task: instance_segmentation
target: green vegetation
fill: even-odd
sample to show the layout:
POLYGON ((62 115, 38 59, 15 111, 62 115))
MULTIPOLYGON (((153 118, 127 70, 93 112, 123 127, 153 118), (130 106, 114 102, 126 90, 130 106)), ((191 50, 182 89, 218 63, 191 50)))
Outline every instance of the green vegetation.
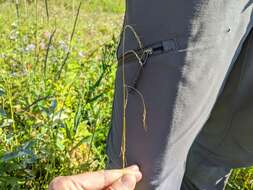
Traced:
MULTIPOLYGON (((83 0, 79 10, 80 1, 54 0, 49 1, 45 0, 4 1, 0 0, 0 132, 0 189, 47 189, 48 184, 54 176, 63 175, 69 175, 86 171, 91 171, 103 168, 106 160, 105 151, 105 141, 110 123, 110 119, 116 63, 115 56, 115 51, 121 24, 124 7, 123 0, 83 0)), ((236 190, 243 189, 248 190, 253 188, 253 169, 248 169, 234 171, 227 188, 236 190)))
POLYGON ((106 137, 110 123, 110 117, 113 92, 113 85, 115 70, 115 50, 120 27, 123 8, 123 4, 119 1, 113 4, 114 1, 108 1, 108 5, 102 0, 82 2, 81 6, 75 28, 74 28, 79 6, 79 1, 57 1, 20 1, 20 5, 10 1, 1 2, 0 7, 0 128, 0 189, 46 189, 49 182, 56 175, 68 175, 90 170, 103 169, 106 159, 104 151, 106 137))

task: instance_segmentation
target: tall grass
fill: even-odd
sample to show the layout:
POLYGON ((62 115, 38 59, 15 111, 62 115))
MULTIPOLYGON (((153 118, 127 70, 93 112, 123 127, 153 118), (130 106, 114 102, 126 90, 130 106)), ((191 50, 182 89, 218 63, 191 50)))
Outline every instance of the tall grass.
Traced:
POLYGON ((49 21, 49 13, 48 4, 48 0, 44 0, 45 2, 45 7, 48 23, 49 21))
POLYGON ((57 80, 60 79, 62 71, 63 71, 64 66, 65 66, 70 54, 70 51, 72 47, 72 43, 74 35, 76 29, 77 23, 79 17, 80 11, 82 4, 82 0, 79 3, 79 4, 75 18, 73 27, 70 38, 69 43, 69 48, 65 57, 61 66, 60 67, 57 77, 57 80))
POLYGON ((21 17, 20 16, 19 9, 19 0, 16 0, 15 2, 16 10, 17 18, 21 17))
POLYGON ((135 30, 131 25, 125 25, 122 32, 123 32, 122 39, 122 51, 123 53, 122 58, 122 77, 123 101, 122 122, 123 120, 122 127, 122 135, 121 150, 122 164, 122 168, 126 168, 125 167, 127 163, 126 156, 126 133, 127 129, 126 120, 126 112, 128 99, 128 95, 127 94, 129 89, 134 90, 140 97, 142 101, 143 109, 143 126, 145 130, 146 128, 146 110, 145 101, 143 96, 141 92, 134 87, 126 84, 125 73, 125 55, 128 53, 132 53, 136 58, 141 67, 143 66, 142 57, 143 56, 145 52, 143 50, 143 54, 140 56, 137 54, 135 50, 131 50, 125 51, 125 44, 126 40, 125 36, 128 28, 134 36, 139 46, 139 48, 143 48, 143 46, 139 36, 135 30))

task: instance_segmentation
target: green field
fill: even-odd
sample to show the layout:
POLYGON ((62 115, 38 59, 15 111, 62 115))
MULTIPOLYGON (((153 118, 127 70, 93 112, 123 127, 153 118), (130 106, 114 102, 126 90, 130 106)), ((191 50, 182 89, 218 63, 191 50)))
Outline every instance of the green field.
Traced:
MULTIPOLYGON (((8 1, 0 0, 0 145, 0 189, 47 189, 48 184, 54 176, 75 174, 81 172, 102 169, 105 165, 106 158, 105 153, 105 142, 110 123, 110 118, 116 65, 115 52, 122 23, 124 8, 123 0, 88 0, 80 2, 76 0, 69 1, 65 0, 38 0, 8 1)), ((253 189, 253 169, 242 169, 232 172, 227 189, 242 190, 253 189)))

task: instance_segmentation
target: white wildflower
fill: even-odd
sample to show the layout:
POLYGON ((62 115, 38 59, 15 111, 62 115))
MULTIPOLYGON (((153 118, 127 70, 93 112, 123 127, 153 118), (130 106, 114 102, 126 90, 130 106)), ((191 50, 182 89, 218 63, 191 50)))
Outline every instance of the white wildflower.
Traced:
POLYGON ((16 40, 18 36, 18 32, 14 30, 13 32, 12 30, 9 36, 10 39, 12 40, 16 40))
POLYGON ((80 52, 79 50, 78 55, 83 58, 85 55, 85 53, 81 51, 80 52))
POLYGON ((59 43, 60 48, 66 52, 68 51, 68 47, 66 43, 62 40, 60 40, 59 43))
POLYGON ((32 51, 34 50, 36 46, 34 44, 30 44, 26 46, 28 47, 25 48, 25 51, 29 51, 27 52, 32 51))

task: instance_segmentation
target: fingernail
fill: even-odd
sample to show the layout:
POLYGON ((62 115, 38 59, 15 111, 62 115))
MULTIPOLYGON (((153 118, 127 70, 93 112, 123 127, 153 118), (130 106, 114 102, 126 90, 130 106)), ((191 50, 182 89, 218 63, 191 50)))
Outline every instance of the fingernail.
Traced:
POLYGON ((136 181, 133 175, 125 174, 127 175, 124 175, 121 179, 122 184, 128 189, 130 189, 134 187, 136 182, 136 181))
POLYGON ((128 168, 135 171, 139 171, 139 167, 137 165, 133 165, 128 168))

